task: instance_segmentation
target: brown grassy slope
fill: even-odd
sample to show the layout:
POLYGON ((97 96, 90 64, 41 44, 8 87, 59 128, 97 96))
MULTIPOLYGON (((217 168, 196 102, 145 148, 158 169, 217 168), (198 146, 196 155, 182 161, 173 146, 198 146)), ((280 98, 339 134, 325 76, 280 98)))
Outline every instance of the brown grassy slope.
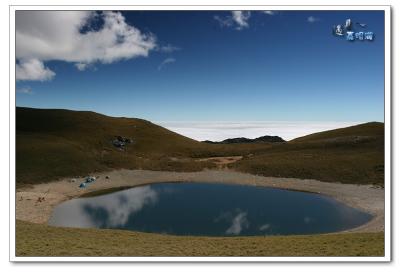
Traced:
POLYGON ((193 159, 199 157, 221 156, 242 153, 246 154, 255 150, 261 150, 270 146, 268 144, 248 145, 238 145, 234 147, 227 145, 210 145, 196 141, 175 133, 145 120, 132 118, 116 118, 86 111, 57 110, 24 108, 16 107, 16 178, 19 185, 45 182, 64 177, 68 177, 119 168, 182 171, 199 171, 206 167, 213 168, 214 164, 210 162, 201 162, 193 159), (134 142, 128 145, 125 151, 120 151, 110 143, 117 135, 132 138, 134 142))
POLYGON ((93 172, 122 168, 176 171, 196 171, 217 166, 211 161, 200 161, 195 159, 218 156, 241 156, 245 158, 228 166, 239 171, 268 176, 310 178, 333 182, 358 183, 371 183, 383 185, 384 151, 383 123, 369 123, 357 126, 309 135, 286 143, 210 144, 199 142, 180 135, 147 121, 133 118, 114 118, 91 112, 63 110, 48 110, 25 108, 16 108, 16 176, 18 185, 46 182, 60 178, 87 174, 93 172), (111 141, 117 135, 132 138, 135 142, 130 144, 125 151, 121 151, 112 146, 111 141))
POLYGON ((353 140, 354 143, 357 142, 357 137, 359 138, 358 141, 368 140, 368 138, 377 138, 381 139, 384 135, 384 124, 380 122, 369 122, 359 125, 352 126, 345 128, 335 129, 327 131, 312 134, 297 138, 290 142, 297 142, 295 143, 304 142, 319 141, 340 142, 353 140))
POLYGON ((210 237, 176 236, 117 230, 80 229, 53 227, 21 221, 17 221, 16 230, 16 256, 23 256, 384 256, 384 233, 365 233, 343 234, 313 235, 250 237, 210 237))
MULTIPOLYGON (((179 135, 144 120, 127 118, 114 118, 91 112, 83 112, 63 110, 46 110, 23 108, 17 108, 16 115, 16 135, 17 183, 32 183, 43 182, 66 176, 85 175, 90 172, 99 171, 115 168, 140 168, 146 165, 148 169, 152 167, 152 163, 157 158, 165 156, 179 156, 187 149, 200 144, 193 140, 179 135), (110 143, 116 135, 133 138, 134 143, 130 144, 125 151, 120 151, 110 143)), ((201 170, 202 165, 193 165, 193 170, 201 170)), ((174 167, 179 168, 178 162, 174 167)))
POLYGON ((238 170, 260 175, 282 177, 308 178, 331 182, 371 184, 384 185, 384 124, 375 122, 355 126, 318 133, 295 139, 283 145, 274 146, 265 152, 247 158, 229 166, 238 170))

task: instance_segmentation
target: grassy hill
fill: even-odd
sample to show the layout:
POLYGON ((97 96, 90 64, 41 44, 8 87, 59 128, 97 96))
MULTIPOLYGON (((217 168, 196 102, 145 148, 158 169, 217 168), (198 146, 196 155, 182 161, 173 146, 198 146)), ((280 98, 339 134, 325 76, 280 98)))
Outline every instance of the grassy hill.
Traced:
POLYGON ((48 110, 24 108, 16 108, 16 151, 17 183, 31 183, 44 182, 66 176, 85 175, 90 172, 100 171, 117 168, 138 168, 159 169, 170 168, 177 169, 182 168, 190 170, 200 170, 207 165, 203 163, 194 163, 169 160, 168 157, 186 157, 188 150, 199 149, 200 143, 175 133, 144 120, 129 118, 114 118, 91 112, 60 110, 48 110), (120 136, 132 138, 134 143, 128 144, 124 151, 113 146, 112 141, 116 136, 120 136))
POLYGON ((308 178, 332 182, 353 183, 372 184, 383 185, 384 181, 384 123, 371 122, 365 124, 313 134, 295 139, 283 145, 275 146, 271 147, 267 152, 249 157, 236 163, 231 165, 232 168, 256 174, 268 176, 308 178))
POLYGON ((122 230, 90 229, 85 229, 54 227, 16 220, 16 256, 23 256, 384 256, 384 233, 359 233, 337 234, 309 235, 272 236, 236 237, 210 237, 165 235, 122 230))
POLYGON ((303 142, 317 141, 344 142, 344 141, 351 142, 352 139, 354 143, 355 142, 375 138, 379 138, 383 139, 384 133, 384 124, 379 122, 371 122, 363 124, 349 127, 331 130, 312 134, 294 139, 291 141, 296 143, 303 142))
POLYGON ((269 176, 313 178, 325 181, 357 183, 371 183, 383 185, 384 151, 384 127, 382 123, 369 123, 357 126, 314 134, 283 143, 210 144, 196 141, 170 131, 145 120, 130 118, 120 118, 110 117, 92 112, 79 111, 23 108, 17 107, 16 112, 16 177, 18 185, 46 182, 63 177, 82 176, 92 172, 103 171, 120 168, 180 171, 194 171, 216 167, 215 163, 200 158, 223 156, 243 156, 243 159, 229 165, 230 168, 240 171, 269 176), (134 141, 123 150, 116 148, 112 143, 116 136, 128 137, 134 141))

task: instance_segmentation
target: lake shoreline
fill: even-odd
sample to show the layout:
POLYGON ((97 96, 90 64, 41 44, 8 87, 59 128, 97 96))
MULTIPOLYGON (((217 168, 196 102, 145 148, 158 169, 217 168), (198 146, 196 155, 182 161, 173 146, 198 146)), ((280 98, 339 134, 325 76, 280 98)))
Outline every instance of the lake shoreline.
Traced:
POLYGON ((206 170, 198 172, 176 172, 141 170, 130 170, 122 169, 100 173, 92 173, 91 175, 100 177, 93 183, 89 184, 87 188, 79 188, 79 184, 83 181, 83 178, 76 178, 76 182, 72 182, 72 178, 67 178, 57 181, 18 188, 16 195, 16 219, 46 225, 55 206, 69 199, 80 197, 85 194, 122 187, 131 187, 164 182, 202 182, 236 184, 259 186, 323 194, 352 207, 371 214, 373 218, 365 224, 354 229, 346 230, 341 232, 384 232, 384 189, 378 188, 371 185, 362 185, 322 182, 316 180, 259 176, 226 170, 206 170))

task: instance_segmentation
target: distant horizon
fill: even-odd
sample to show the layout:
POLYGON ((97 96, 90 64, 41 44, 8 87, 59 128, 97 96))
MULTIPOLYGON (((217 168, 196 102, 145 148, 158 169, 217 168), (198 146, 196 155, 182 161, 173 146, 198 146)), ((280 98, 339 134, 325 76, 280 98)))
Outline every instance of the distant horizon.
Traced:
POLYGON ((251 121, 229 122, 219 122, 215 121, 207 122, 198 122, 152 122, 186 137, 199 141, 204 141, 208 140, 213 141, 220 141, 231 138, 238 138, 242 137, 252 139, 263 136, 278 136, 287 141, 315 133, 362 124, 367 122, 338 122, 288 121, 251 121))
MULTIPOLYGON (((313 121, 307 120, 303 121, 275 120, 257 120, 237 121, 219 121, 215 120, 209 121, 205 120, 191 121, 161 121, 139 118, 163 127, 174 132, 189 138, 199 141, 220 141, 231 138, 237 138, 242 137, 252 139, 263 136, 278 136, 287 141, 304 136, 319 132, 362 124, 372 122, 380 122, 375 120, 367 121, 352 121, 348 122, 338 121, 313 121)), ((84 111, 93 112, 115 118, 138 118, 133 116, 112 116, 90 110, 81 110, 84 111)), ((31 108, 42 110, 59 110, 82 111, 62 108, 31 108)))

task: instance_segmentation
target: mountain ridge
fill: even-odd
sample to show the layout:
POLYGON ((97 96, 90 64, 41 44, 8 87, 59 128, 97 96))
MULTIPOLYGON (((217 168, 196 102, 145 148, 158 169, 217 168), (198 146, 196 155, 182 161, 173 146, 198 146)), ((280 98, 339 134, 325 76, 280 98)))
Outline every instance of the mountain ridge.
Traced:
POLYGON ((261 137, 253 138, 254 139, 243 137, 230 138, 220 141, 211 141, 209 140, 203 141, 204 143, 215 144, 227 144, 246 143, 264 143, 262 142, 269 143, 274 143, 287 142, 278 136, 274 136, 266 135, 261 137))

